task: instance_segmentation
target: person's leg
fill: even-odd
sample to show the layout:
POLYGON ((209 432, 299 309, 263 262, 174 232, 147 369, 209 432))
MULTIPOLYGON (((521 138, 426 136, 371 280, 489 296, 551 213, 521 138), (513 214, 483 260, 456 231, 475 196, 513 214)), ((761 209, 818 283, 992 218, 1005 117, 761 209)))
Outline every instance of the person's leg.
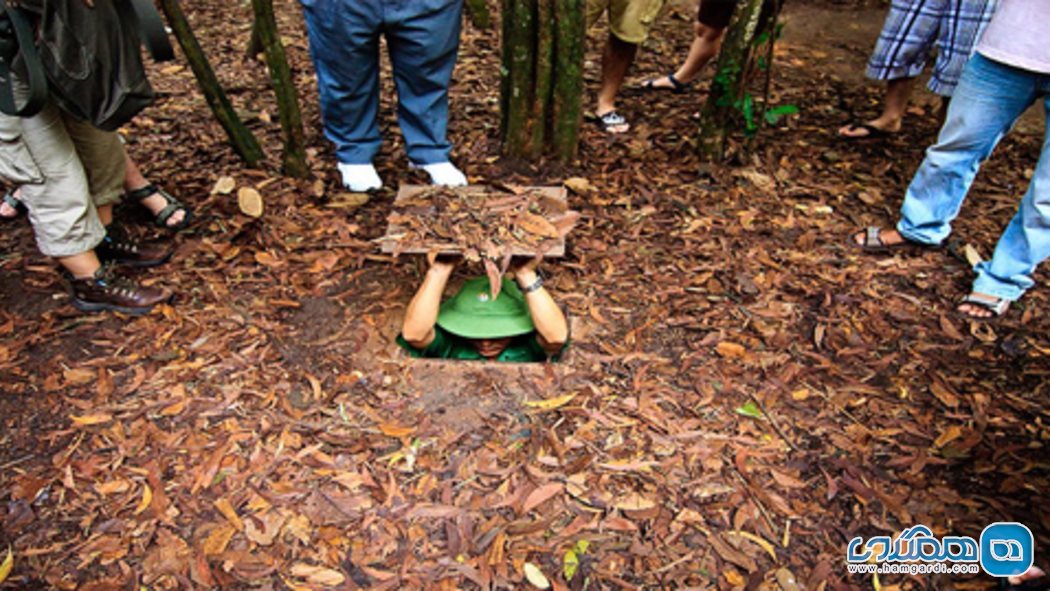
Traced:
POLYGON ((674 90, 695 80, 703 69, 719 52, 724 35, 725 29, 711 27, 697 21, 694 25, 695 35, 686 59, 671 76, 679 83, 678 87, 666 76, 656 78, 647 83, 650 87, 674 90))
POLYGON ((457 56, 463 1, 459 0, 431 0, 427 2, 410 3, 399 9, 388 8, 384 27, 398 95, 398 117, 410 162, 430 173, 435 184, 452 185, 466 185, 466 179, 450 162, 451 145, 447 138, 448 116, 449 111, 448 90, 457 56))
MULTIPOLYGON (((143 314, 156 304, 170 299, 171 293, 162 288, 140 286, 106 273, 94 249, 104 241, 105 231, 92 200, 88 177, 80 160, 61 113, 54 105, 49 105, 40 113, 27 119, 0 116, 0 126, 15 131, 18 141, 6 146, 0 160, 6 172, 10 172, 14 163, 26 174, 18 179, 21 183, 21 196, 29 205, 29 217, 39 247, 42 253, 55 259, 68 274, 74 305, 83 310, 115 310, 133 314, 143 314)), ((121 164, 104 176, 114 175, 117 196, 123 174, 123 152, 117 152, 114 159, 121 164)))
MULTIPOLYGON (((1031 181, 1016 213, 999 239, 991 259, 980 263, 975 268, 977 274, 972 290, 974 294, 986 295, 1011 301, 1019 299, 1034 283, 1032 276, 1037 266, 1050 256, 1050 130, 1048 128, 1041 153, 1031 181)), ((974 315, 987 316, 991 312, 966 304, 959 310, 974 315)), ((1050 94, 1044 97, 1044 110, 1050 117, 1050 94)), ((1050 77, 1044 76, 1047 80, 1045 92, 1050 93, 1050 77)))
POLYGON ((597 99, 596 113, 606 131, 612 133, 624 133, 630 128, 627 122, 616 110, 616 99, 637 52, 638 46, 647 38, 649 30, 663 7, 664 0, 610 0, 609 5, 609 34, 602 58, 602 80, 597 99))
POLYGON ((674 74, 675 78, 683 83, 688 83, 696 79, 700 72, 707 64, 712 59, 718 54, 724 37, 725 28, 714 28, 697 21, 694 25, 695 36, 686 59, 674 74))
MULTIPOLYGON (((600 89, 598 95, 596 114, 600 117, 616 111, 616 98, 637 52, 638 45, 620 40, 616 35, 610 33, 604 51, 602 61, 602 77, 600 89)), ((606 128, 610 133, 622 133, 628 131, 630 127, 628 123, 624 122, 606 128)))
POLYGON ((123 197, 127 178, 126 166, 129 161, 124 146, 117 133, 99 130, 88 123, 63 115, 64 125, 85 174, 89 192, 100 220, 105 229, 105 237, 95 248, 96 254, 104 260, 142 267, 155 266, 167 261, 173 253, 170 244, 157 241, 141 241, 135 239, 113 220, 113 206, 123 197))
POLYGON ((877 132, 896 133, 901 129, 904 115, 917 79, 913 77, 888 80, 883 98, 881 113, 876 118, 866 121, 861 125, 850 123, 840 128, 838 132, 841 137, 850 138, 861 138, 868 137, 877 132))
POLYGON ((935 43, 942 18, 949 0, 893 0, 874 50, 870 57, 866 73, 868 78, 887 81, 881 113, 875 118, 861 124, 851 123, 837 130, 840 137, 853 138, 867 137, 877 132, 893 133, 899 130, 915 81, 924 68, 928 53, 935 43))
MULTIPOLYGON (((1035 99, 1036 91, 1033 79, 1022 71, 999 64, 977 54, 966 68, 948 108, 947 116, 936 143, 930 147, 907 189, 896 229, 883 229, 878 241, 889 246, 908 241, 929 245, 939 244, 951 233, 950 223, 956 216, 979 167, 1020 115, 1035 99)), ((854 235, 854 240, 860 245, 864 239, 863 232, 854 235)))
POLYGON ((927 150, 925 158, 916 173, 906 192, 897 229, 904 238, 924 244, 940 244, 951 232, 950 222, 955 218, 981 164, 1022 113, 1036 98, 1035 78, 1029 73, 994 62, 978 54, 968 63, 948 109, 947 118, 936 143, 927 150))
POLYGON ((344 183, 352 190, 368 190, 382 185, 371 164, 380 147, 381 137, 377 120, 379 104, 379 31, 382 21, 382 3, 376 0, 330 0, 323 2, 304 2, 304 12, 311 54, 317 75, 320 103, 326 136, 334 143, 344 183))
POLYGON ((677 90, 696 79, 706 64, 718 54, 726 29, 731 22, 736 3, 722 0, 700 0, 697 13, 697 19, 694 23, 694 37, 686 59, 673 74, 652 80, 645 85, 649 87, 673 90, 677 90))
POLYGON ((942 14, 936 40, 936 57, 928 86, 929 90, 943 98, 948 98, 952 95, 967 62, 973 54, 975 45, 995 12, 998 0, 967 0, 947 3, 942 14))
POLYGON ((20 167, 31 174, 21 179, 20 196, 28 208, 28 217, 33 229, 38 247, 43 254, 58 259, 92 250, 104 237, 104 227, 92 202, 87 177, 77 154, 75 146, 66 129, 61 111, 50 103, 37 115, 27 118, 0 117, 0 125, 19 139, 16 144, 26 155, 25 165, 20 167))

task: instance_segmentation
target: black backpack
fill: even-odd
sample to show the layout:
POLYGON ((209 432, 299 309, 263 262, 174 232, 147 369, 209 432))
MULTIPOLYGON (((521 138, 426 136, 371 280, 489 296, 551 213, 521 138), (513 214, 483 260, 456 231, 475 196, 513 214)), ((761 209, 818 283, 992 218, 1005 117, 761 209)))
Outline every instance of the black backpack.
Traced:
MULTIPOLYGON (((173 52, 159 15, 149 0, 95 0, 93 7, 89 7, 81 0, 21 0, 22 11, 32 13, 38 26, 37 53, 47 79, 50 98, 63 110, 78 119, 86 121, 103 130, 114 131, 152 102, 154 95, 145 72, 139 48, 143 39, 155 60, 161 61, 173 58, 173 52)), ((30 86, 33 81, 32 65, 24 44, 19 45, 30 86)), ((7 94, 0 88, 0 97, 7 94)))

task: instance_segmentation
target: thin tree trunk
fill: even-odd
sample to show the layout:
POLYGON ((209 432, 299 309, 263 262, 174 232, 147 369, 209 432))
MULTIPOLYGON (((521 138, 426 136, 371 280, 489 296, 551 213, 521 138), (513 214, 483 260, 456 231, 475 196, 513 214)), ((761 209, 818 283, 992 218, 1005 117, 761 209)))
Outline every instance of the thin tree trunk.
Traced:
POLYGON ((524 155, 530 159, 536 159, 543 154, 547 138, 549 108, 553 83, 552 77, 554 73, 553 61, 554 39, 554 25, 553 0, 536 0, 536 25, 533 82, 531 90, 531 107, 529 115, 530 132, 524 155))
POLYGON ((251 131, 244 126, 221 86, 177 0, 160 0, 161 7, 196 77, 205 98, 213 113, 227 134, 235 152, 250 166, 255 166, 264 156, 263 151, 251 131))
POLYGON ((501 88, 501 125, 504 154, 511 157, 535 160, 547 155, 564 162, 575 157, 581 118, 583 89, 582 74, 584 26, 582 0, 503 0, 503 76, 501 88))
POLYGON ((506 92, 503 101, 505 106, 504 147, 506 154, 513 157, 529 157, 532 126, 530 120, 534 80, 534 71, 536 51, 535 39, 536 23, 534 7, 534 0, 506 0, 504 15, 504 57, 507 67, 503 75, 507 77, 506 92))
POLYGON ((258 19, 254 17, 248 45, 246 49, 245 57, 250 60, 253 60, 259 54, 264 52, 263 42, 260 36, 258 19))
POLYGON ((554 9, 555 40, 554 47, 554 82, 552 91, 550 144, 555 157, 565 163, 576 157, 581 123, 584 89, 582 72, 584 59, 585 33, 584 0, 555 0, 554 9))
MULTIPOLYGON (((753 118, 753 101, 747 91, 753 73, 752 60, 755 40, 760 33, 759 28, 763 0, 745 0, 737 10, 736 18, 728 31, 720 52, 715 75, 710 87, 710 92, 703 108, 699 144, 702 155, 713 160, 724 160, 728 138, 741 112, 750 110, 753 118)), ((775 25, 776 19, 775 13, 767 20, 775 25)))
POLYGON ((307 178, 310 173, 306 160, 305 137, 297 94, 283 45, 280 40, 273 10, 273 0, 252 0, 255 17, 254 29, 259 35, 267 62, 278 107, 278 112, 284 140, 282 167, 285 174, 298 178, 307 178))

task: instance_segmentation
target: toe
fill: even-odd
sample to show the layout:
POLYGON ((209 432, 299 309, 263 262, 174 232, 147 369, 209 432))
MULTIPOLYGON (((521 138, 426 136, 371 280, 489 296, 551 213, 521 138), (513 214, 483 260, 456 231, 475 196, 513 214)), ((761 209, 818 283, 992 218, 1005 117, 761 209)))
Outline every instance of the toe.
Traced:
POLYGON ((169 228, 174 227, 182 223, 185 218, 186 211, 182 209, 179 209, 170 215, 166 223, 169 228))
POLYGON ((993 315, 991 311, 979 306, 968 303, 965 303, 958 306, 957 311, 971 318, 982 319, 990 318, 993 315))

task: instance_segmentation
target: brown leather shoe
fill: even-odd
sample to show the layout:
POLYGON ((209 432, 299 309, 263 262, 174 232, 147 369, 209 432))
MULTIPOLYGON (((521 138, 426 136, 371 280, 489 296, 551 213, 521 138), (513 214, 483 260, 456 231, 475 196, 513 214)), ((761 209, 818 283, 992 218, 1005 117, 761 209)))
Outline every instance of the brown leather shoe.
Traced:
POLYGON ((152 286, 140 286, 126 278, 117 276, 109 266, 102 266, 92 278, 80 279, 70 278, 74 306, 80 310, 88 312, 110 310, 133 315, 140 315, 149 312, 156 304, 166 302, 171 299, 173 293, 163 288, 152 286))
POLYGON ((166 262, 172 256, 172 249, 169 245, 154 241, 141 241, 132 237, 120 226, 116 224, 110 224, 106 229, 106 235, 94 250, 101 262, 110 262, 137 267, 152 267, 166 262))

